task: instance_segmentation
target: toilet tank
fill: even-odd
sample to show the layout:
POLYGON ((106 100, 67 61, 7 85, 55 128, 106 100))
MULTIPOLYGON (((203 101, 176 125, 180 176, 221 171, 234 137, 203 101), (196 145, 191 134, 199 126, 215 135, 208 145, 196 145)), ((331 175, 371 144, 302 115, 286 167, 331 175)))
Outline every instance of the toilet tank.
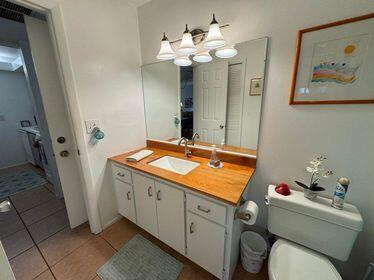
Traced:
POLYGON ((271 233, 307 247, 342 261, 346 261, 350 254, 353 245, 359 232, 363 229, 363 220, 357 208, 351 204, 345 203, 343 209, 339 210, 331 207, 331 199, 318 197, 314 202, 304 197, 303 192, 292 190, 290 196, 284 196, 275 192, 275 186, 271 185, 268 188, 268 229, 271 233))

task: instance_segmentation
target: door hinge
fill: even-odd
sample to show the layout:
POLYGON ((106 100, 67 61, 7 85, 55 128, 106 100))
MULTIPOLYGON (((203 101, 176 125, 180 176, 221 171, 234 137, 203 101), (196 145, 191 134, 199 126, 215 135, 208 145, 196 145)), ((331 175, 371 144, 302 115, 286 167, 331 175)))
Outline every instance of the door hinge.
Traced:
POLYGON ((224 279, 225 275, 225 269, 223 269, 222 272, 222 279, 224 279))
POLYGON ((225 229, 224 237, 225 241, 227 239, 228 235, 227 231, 225 229))
POLYGON ((184 199, 183 197, 185 203, 186 201, 186 194, 184 192, 184 199))
POLYGON ((78 148, 77 151, 78 156, 80 156, 80 150, 78 148))

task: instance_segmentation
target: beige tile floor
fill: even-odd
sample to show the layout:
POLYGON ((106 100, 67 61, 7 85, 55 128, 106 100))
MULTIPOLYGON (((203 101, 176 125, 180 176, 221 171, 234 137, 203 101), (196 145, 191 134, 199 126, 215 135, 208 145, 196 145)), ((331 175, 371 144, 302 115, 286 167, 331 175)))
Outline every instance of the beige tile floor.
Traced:
MULTIPOLYGON (((84 224, 74 229, 70 229, 63 201, 56 199, 51 191, 51 186, 44 186, 25 191, 9 197, 14 206, 11 212, 0 214, 0 237, 17 280, 30 280, 34 279, 43 280, 55 279, 68 280, 99 280, 96 271, 127 242, 136 234, 140 234, 154 243, 162 249, 182 262, 184 267, 177 280, 194 279, 192 280, 212 279, 216 278, 140 228, 128 220, 123 218, 97 235, 91 233, 88 224, 84 224)), ((258 275, 254 275, 247 272, 238 263, 233 279, 238 280, 258 280, 268 279, 266 264, 258 275)))

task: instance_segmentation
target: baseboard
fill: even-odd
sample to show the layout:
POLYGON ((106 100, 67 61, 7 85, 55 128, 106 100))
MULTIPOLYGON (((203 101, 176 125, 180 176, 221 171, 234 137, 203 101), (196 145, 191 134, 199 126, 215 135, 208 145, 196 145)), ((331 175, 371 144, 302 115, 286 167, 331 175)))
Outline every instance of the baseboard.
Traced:
POLYGON ((19 166, 28 164, 30 162, 26 161, 24 162, 23 162, 7 166, 4 167, 0 167, 0 171, 7 169, 12 168, 19 166))
POLYGON ((115 218, 114 218, 104 225, 103 226, 102 230, 104 230, 116 222, 122 218, 123 217, 119 214, 117 214, 115 218))

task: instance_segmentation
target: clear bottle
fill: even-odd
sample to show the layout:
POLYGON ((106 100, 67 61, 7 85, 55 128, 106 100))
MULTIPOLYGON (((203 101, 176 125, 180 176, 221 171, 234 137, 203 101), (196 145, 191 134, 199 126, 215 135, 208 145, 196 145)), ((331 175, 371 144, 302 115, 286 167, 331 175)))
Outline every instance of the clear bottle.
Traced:
POLYGON ((218 160, 217 154, 216 145, 212 145, 212 149, 213 147, 210 160, 210 164, 211 166, 215 166, 217 164, 215 164, 218 160))

